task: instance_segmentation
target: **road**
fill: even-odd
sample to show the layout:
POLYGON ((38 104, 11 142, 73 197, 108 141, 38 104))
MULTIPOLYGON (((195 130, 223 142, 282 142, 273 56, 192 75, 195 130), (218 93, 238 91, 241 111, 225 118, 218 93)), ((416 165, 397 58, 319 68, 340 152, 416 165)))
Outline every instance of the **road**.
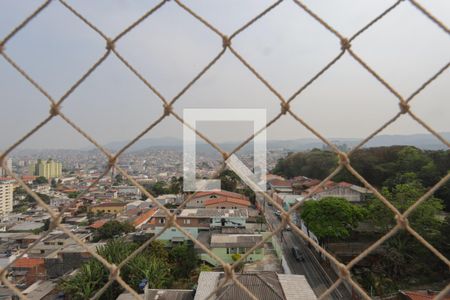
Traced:
MULTIPOLYGON (((291 231, 284 231, 277 235, 283 249, 283 253, 287 263, 293 274, 305 275, 306 279, 318 297, 328 289, 338 278, 334 273, 330 274, 323 268, 318 259, 306 245, 302 239, 291 231), (293 245, 294 246, 298 247, 303 254, 305 260, 301 262, 297 261, 293 255, 292 250, 293 245)), ((271 206, 266 206, 265 213, 266 221, 269 227, 276 228, 280 223, 280 219, 274 214, 275 210, 271 206)), ((327 299, 337 300, 344 299, 352 299, 351 295, 347 289, 341 284, 327 299)))

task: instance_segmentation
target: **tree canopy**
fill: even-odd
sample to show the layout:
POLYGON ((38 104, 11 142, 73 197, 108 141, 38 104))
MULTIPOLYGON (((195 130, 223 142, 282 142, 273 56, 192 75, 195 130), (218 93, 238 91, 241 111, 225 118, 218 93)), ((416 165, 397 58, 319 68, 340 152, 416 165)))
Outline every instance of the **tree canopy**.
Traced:
POLYGON ((97 230, 96 236, 98 240, 107 239, 111 239, 120 236, 124 233, 128 233, 133 231, 136 229, 130 223, 126 222, 121 222, 114 220, 110 220, 97 230))
POLYGON ((363 208, 349 203, 345 198, 331 197, 326 197, 316 201, 314 200, 306 201, 301 209, 301 217, 311 231, 320 239, 346 238, 346 237, 350 236, 351 230, 357 227, 359 222, 364 218, 366 212, 363 208))
MULTIPOLYGON (((426 188, 430 188, 449 172, 450 168, 450 150, 440 150, 436 151, 428 150, 423 150, 410 146, 392 146, 390 147, 384 147, 364 148, 357 150, 351 155, 350 160, 352 167, 368 181, 369 183, 378 188, 386 187, 391 188, 397 184, 406 182, 414 176, 414 180, 418 181, 426 188)), ((332 152, 316 149, 308 152, 293 153, 284 158, 279 160, 272 172, 276 174, 290 178, 301 175, 312 178, 323 179, 331 173, 337 166, 338 162, 336 154, 332 152)), ((447 181, 441 188, 436 191, 435 196, 443 200, 446 211, 450 211, 450 181, 447 181)), ((332 178, 336 181, 344 181, 359 185, 362 183, 345 169, 332 178)))
MULTIPOLYGON (((171 249, 165 247, 163 243, 159 241, 153 241, 150 245, 136 255, 127 263, 121 268, 120 275, 131 287, 139 293, 142 293, 140 283, 147 282, 150 289, 157 289, 172 288, 178 281, 183 280, 189 284, 188 288, 192 288, 190 281, 191 272, 199 267, 197 258, 193 248, 185 244, 177 246, 171 249)), ((82 300, 91 298, 95 293, 107 283, 109 279, 109 272, 97 259, 91 259, 80 267, 78 272, 73 276, 63 279, 59 287, 62 290, 74 300, 82 300)), ((106 245, 98 247, 97 252, 109 262, 118 265, 140 246, 137 244, 128 242, 123 239, 116 239, 114 240, 109 240, 106 245)), ((123 292, 123 288, 115 281, 102 295, 99 299, 115 299, 123 292)), ((181 288, 186 288, 186 286, 181 286, 181 288)))

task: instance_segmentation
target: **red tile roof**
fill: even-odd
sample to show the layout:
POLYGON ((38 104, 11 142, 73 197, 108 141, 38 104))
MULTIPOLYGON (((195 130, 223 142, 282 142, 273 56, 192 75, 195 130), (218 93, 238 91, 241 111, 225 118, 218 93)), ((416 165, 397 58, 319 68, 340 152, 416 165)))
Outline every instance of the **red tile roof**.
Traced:
POLYGON ((22 257, 14 261, 13 266, 13 267, 20 268, 32 268, 44 264, 44 259, 42 258, 34 258, 22 257))
POLYGON ((108 220, 104 219, 100 220, 98 220, 89 226, 91 228, 96 229, 101 228, 104 224, 108 222, 108 220))
POLYGON ((222 190, 214 190, 212 191, 202 192, 198 192, 192 199, 200 198, 201 197, 211 195, 219 195, 225 197, 229 197, 243 199, 247 199, 247 197, 238 193, 222 190))
POLYGON ((340 182, 336 185, 343 187, 351 187, 353 184, 346 182, 340 182))
POLYGON ((205 207, 210 205, 214 205, 220 203, 228 202, 237 204, 245 206, 247 206, 247 207, 251 205, 251 203, 247 200, 237 198, 227 197, 220 197, 216 199, 210 199, 205 201, 205 207))
POLYGON ((159 209, 157 208, 156 207, 149 210, 148 211, 143 213, 134 220, 133 223, 134 226, 138 226, 143 223, 148 221, 156 212, 159 209))

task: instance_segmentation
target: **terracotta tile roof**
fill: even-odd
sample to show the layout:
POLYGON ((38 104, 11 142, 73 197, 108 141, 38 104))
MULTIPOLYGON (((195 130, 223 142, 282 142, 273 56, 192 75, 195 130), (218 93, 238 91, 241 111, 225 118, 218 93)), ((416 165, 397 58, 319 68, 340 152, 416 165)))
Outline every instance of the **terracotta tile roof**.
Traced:
POLYGON ((222 190, 214 190, 212 191, 202 192, 198 192, 192 199, 200 198, 201 197, 211 195, 219 195, 225 197, 229 197, 243 199, 247 199, 247 197, 238 193, 222 190))
POLYGON ((13 263, 13 267, 20 268, 32 268, 44 264, 44 259, 42 258, 34 258, 22 257, 18 259, 13 263))
POLYGON ((218 197, 220 198, 206 200, 205 203, 205 207, 210 205, 214 205, 220 203, 228 202, 237 204, 245 206, 249 206, 252 204, 247 200, 237 198, 227 197, 218 197))
POLYGON ((99 220, 90 225, 89 227, 95 229, 101 228, 104 224, 108 222, 108 220, 104 219, 100 220, 99 220))
POLYGON ((133 221, 133 226, 137 226, 143 223, 148 221, 156 212, 159 209, 157 208, 156 207, 149 210, 148 211, 143 213, 139 216, 133 221))

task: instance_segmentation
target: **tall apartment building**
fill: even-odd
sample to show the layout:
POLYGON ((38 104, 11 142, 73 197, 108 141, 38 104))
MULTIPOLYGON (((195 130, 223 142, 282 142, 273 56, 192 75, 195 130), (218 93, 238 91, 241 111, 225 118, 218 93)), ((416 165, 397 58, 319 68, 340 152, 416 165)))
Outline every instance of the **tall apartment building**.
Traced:
POLYGON ((12 212, 13 208, 13 184, 9 182, 0 182, 0 215, 6 214, 7 213, 12 212))
MULTIPOLYGON (((10 158, 6 160, 6 167, 11 170, 12 170, 12 159, 10 158)), ((0 165, 0 175, 1 177, 5 177, 9 175, 7 174, 5 169, 3 169, 0 165)))
POLYGON ((62 164, 51 159, 47 160, 43 160, 39 159, 36 164, 34 164, 30 165, 30 173, 36 176, 42 176, 48 178, 48 179, 61 177, 62 171, 62 164))

